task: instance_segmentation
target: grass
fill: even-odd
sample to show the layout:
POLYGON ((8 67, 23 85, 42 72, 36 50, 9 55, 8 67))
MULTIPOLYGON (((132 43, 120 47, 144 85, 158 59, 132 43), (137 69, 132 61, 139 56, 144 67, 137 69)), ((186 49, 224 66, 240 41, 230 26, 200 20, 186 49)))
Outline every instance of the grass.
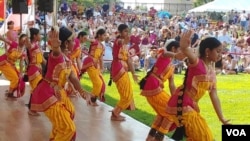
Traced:
MULTIPOLYGON (((225 118, 230 119, 232 124, 250 124, 249 117, 250 119, 250 110, 249 106, 250 96, 249 94, 250 90, 250 74, 240 74, 236 75, 217 75, 217 84, 218 94, 220 99, 223 112, 225 118)), ((136 107, 136 111, 123 111, 132 117, 148 126, 150 126, 154 118, 155 114, 154 110, 149 105, 144 97, 140 95, 140 91, 138 85, 132 82, 133 84, 134 96, 136 107)), ((201 110, 201 114, 206 120, 211 129, 216 141, 221 141, 221 124, 217 117, 212 105, 208 93, 200 100, 199 105, 201 110)), ((114 84, 111 86, 107 86, 106 91, 106 102, 108 105, 115 106, 119 98, 118 92, 114 84)), ((92 86, 87 74, 84 74, 81 80, 81 84, 88 90, 91 90, 92 86)), ((183 75, 175 75, 175 82, 177 86, 182 84, 183 79, 183 75)), ((104 73, 104 79, 107 85, 109 79, 109 73, 104 73)), ((142 77, 146 74, 143 72, 139 72, 138 75, 142 77)), ((169 92, 168 87, 166 82, 165 89, 169 92)), ((171 133, 167 134, 171 136, 171 133)))

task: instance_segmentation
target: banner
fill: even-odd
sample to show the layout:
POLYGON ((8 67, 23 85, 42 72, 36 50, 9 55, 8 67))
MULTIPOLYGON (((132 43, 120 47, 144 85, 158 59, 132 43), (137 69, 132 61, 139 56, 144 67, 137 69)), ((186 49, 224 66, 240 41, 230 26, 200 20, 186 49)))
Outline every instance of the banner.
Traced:
POLYGON ((5 4, 4 0, 0 0, 0 22, 4 20, 5 18, 5 4))

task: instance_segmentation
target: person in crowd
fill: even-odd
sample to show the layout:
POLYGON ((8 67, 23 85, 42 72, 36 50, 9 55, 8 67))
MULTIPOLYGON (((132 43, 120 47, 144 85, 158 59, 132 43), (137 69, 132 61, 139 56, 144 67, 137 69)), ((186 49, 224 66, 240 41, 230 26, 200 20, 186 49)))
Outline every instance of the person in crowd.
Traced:
POLYGON ((125 121, 125 117, 120 115, 122 111, 126 109, 130 110, 134 110, 135 108, 133 97, 133 94, 132 85, 129 77, 128 70, 130 70, 132 74, 133 78, 135 82, 138 82, 138 79, 134 69, 133 66, 131 58, 129 58, 128 47, 127 47, 130 41, 129 34, 129 29, 127 25, 125 24, 119 24, 118 29, 119 35, 115 41, 113 47, 113 59, 111 67, 111 79, 115 82, 120 98, 119 102, 116 105, 112 111, 111 118, 111 120, 116 121, 125 121))
POLYGON ((149 55, 147 55, 145 59, 144 66, 146 72, 150 71, 154 65, 157 59, 157 48, 153 47, 151 47, 149 55))
POLYGON ((18 44, 16 41, 11 41, 7 39, 2 36, 0 36, 0 40, 6 43, 9 47, 4 54, 0 56, 0 69, 1 73, 5 76, 6 79, 10 81, 10 85, 8 90, 7 90, 5 94, 7 98, 11 98, 11 99, 19 97, 18 95, 14 95, 14 92, 21 92, 22 90, 22 94, 20 93, 22 96, 24 93, 24 86, 20 87, 21 86, 19 83, 23 82, 22 79, 22 75, 24 66, 23 65, 25 57, 26 56, 24 44, 27 37, 25 34, 22 34, 19 38, 18 44), (17 69, 16 64, 19 60, 19 70, 17 69))
POLYGON ((105 92, 105 83, 102 74, 103 70, 104 72, 103 61, 103 57, 105 50, 104 46, 102 43, 106 38, 106 32, 104 28, 100 27, 97 31, 95 36, 95 40, 91 42, 91 43, 88 55, 84 60, 82 64, 82 73, 87 72, 92 83, 93 89, 92 87, 92 92, 93 96, 91 99, 93 106, 97 106, 97 105, 96 101, 99 96, 100 101, 104 102, 105 100, 104 94, 105 92))
POLYGON ((56 29, 51 31, 50 36, 51 52, 49 55, 47 63, 47 71, 43 79, 34 90, 32 95, 31 102, 31 110, 39 112, 44 112, 52 124, 52 131, 50 135, 50 140, 59 141, 75 141, 76 135, 76 129, 75 124, 73 120, 74 119, 75 111, 74 107, 66 93, 64 89, 65 84, 67 80, 73 84, 75 88, 86 101, 89 104, 91 104, 90 98, 92 95, 88 92, 81 88, 79 80, 71 70, 72 64, 69 58, 65 55, 68 51, 72 49, 74 41, 71 30, 70 32, 66 27, 61 27, 59 31, 56 29))
POLYGON ((223 68, 222 73, 225 74, 238 74, 238 67, 237 62, 239 62, 235 59, 234 58, 232 54, 228 54, 226 58, 227 59, 223 61, 223 68))
POLYGON ((201 116, 199 107, 198 102, 204 95, 208 91, 213 105, 216 113, 220 121, 224 124, 229 124, 229 120, 223 117, 220 101, 217 93, 215 68, 214 67, 214 63, 221 59, 222 51, 222 45, 220 41, 213 37, 208 37, 202 40, 199 46, 199 56, 195 55, 191 49, 189 48, 191 44, 191 37, 194 31, 190 31, 184 32, 182 36, 181 35, 180 45, 182 53, 188 58, 188 67, 186 71, 183 85, 177 88, 176 92, 171 97, 168 102, 166 111, 174 120, 177 127, 172 137, 175 140, 181 140, 186 133, 186 140, 203 141, 210 141, 215 140, 210 129, 203 117, 201 116))
MULTIPOLYGON (((7 23, 7 27, 8 31, 6 33, 6 39, 10 41, 13 41, 18 42, 18 35, 17 31, 14 30, 14 21, 8 21, 7 23)), ((6 46, 5 47, 5 51, 7 51, 9 47, 8 45, 6 46)))
POLYGON ((175 67, 172 63, 172 59, 177 58, 181 60, 183 59, 184 55, 181 54, 179 49, 179 42, 174 40, 170 40, 166 42, 165 47, 165 51, 160 54, 159 55, 156 61, 156 62, 147 74, 140 82, 141 95, 145 97, 152 108, 155 110, 156 114, 154 121, 151 126, 151 128, 148 135, 146 139, 146 141, 163 141, 164 137, 164 134, 168 133, 171 129, 170 128, 173 124, 174 122, 166 112, 165 109, 170 96, 164 89, 164 84, 167 80, 169 82, 168 84, 170 91, 171 95, 173 94, 176 88, 175 86, 174 79, 174 71, 175 67))

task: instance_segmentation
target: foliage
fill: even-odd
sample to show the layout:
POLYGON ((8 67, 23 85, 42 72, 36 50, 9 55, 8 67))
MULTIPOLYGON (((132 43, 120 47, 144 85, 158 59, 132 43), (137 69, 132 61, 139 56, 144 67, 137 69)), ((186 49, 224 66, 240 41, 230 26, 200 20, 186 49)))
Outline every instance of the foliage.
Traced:
POLYGON ((194 6, 197 7, 199 6, 207 3, 212 1, 214 0, 197 0, 194 2, 194 6))
MULTIPOLYGON (((109 3, 111 1, 109 0, 76 0, 79 4, 83 4, 85 8, 86 7, 92 7, 96 5, 100 5, 105 3, 109 3)), ((68 3, 70 3, 74 0, 67 0, 68 3)), ((61 2, 62 0, 59 1, 61 2)))

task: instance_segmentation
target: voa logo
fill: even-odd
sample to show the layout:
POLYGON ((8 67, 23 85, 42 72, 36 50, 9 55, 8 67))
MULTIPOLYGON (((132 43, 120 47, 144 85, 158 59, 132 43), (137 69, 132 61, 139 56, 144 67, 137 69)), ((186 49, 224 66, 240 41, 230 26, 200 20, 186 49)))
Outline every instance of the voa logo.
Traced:
POLYGON ((244 129, 226 129, 227 135, 230 136, 246 136, 246 133, 244 129))

